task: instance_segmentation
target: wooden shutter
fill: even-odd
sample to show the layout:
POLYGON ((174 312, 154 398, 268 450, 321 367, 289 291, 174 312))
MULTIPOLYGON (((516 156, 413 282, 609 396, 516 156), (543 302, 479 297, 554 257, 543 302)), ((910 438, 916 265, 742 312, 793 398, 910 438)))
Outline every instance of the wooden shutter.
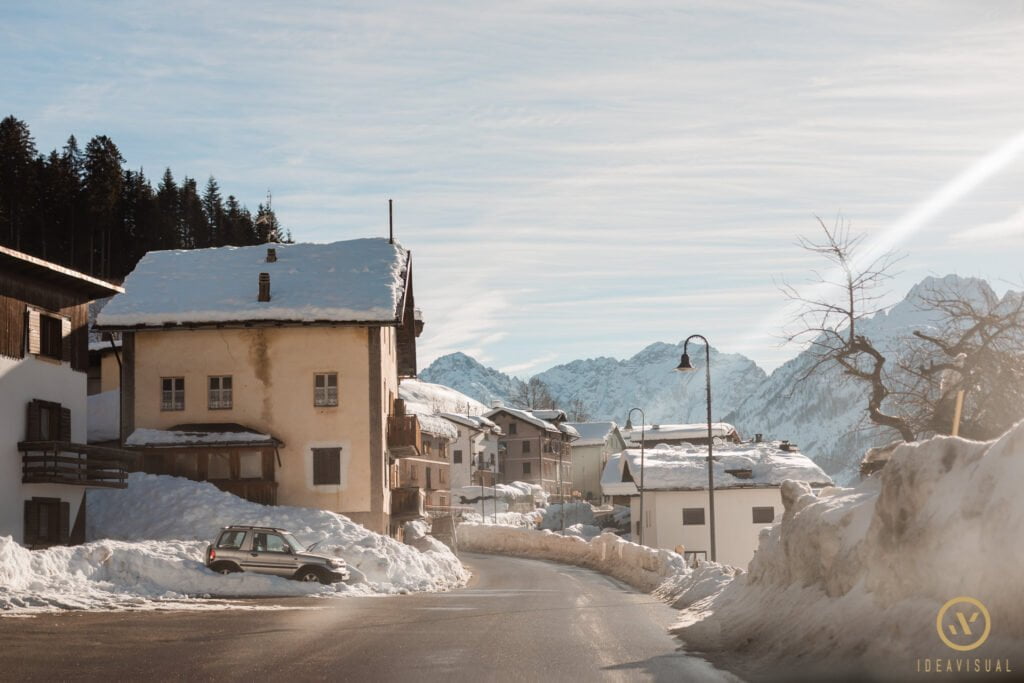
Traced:
POLYGON ((71 362, 72 354, 71 332, 72 328, 70 319, 61 317, 61 360, 68 362, 71 362))
POLYGON ((38 310, 27 308, 27 315, 28 347, 28 352, 32 354, 41 354, 40 315, 38 310))
POLYGON ((60 437, 60 441, 70 442, 72 440, 71 435, 71 409, 62 407, 60 410, 60 429, 59 433, 60 437))
POLYGON ((38 512, 39 504, 31 500, 24 500, 23 546, 30 547, 38 543, 38 539, 37 535, 39 524, 39 519, 38 512))
POLYGON ((58 542, 61 544, 67 544, 70 537, 70 506, 69 502, 61 501, 59 505, 59 525, 58 542))
POLYGON ((41 418, 40 414, 41 408, 39 401, 33 399, 27 405, 26 440, 31 441, 36 441, 41 440, 41 418))

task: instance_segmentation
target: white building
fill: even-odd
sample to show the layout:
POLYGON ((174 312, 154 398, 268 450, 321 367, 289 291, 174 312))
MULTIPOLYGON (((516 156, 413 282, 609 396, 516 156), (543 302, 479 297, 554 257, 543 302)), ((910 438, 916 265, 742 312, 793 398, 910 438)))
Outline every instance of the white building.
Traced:
POLYGON ((457 430, 457 437, 451 447, 451 489, 455 489, 476 484, 493 485, 498 466, 498 441, 503 432, 494 422, 484 416, 442 412, 439 416, 451 422, 457 430))
POLYGON ((573 462, 573 486, 582 498, 598 506, 604 502, 601 487, 601 476, 608 459, 614 454, 623 451, 627 446, 615 422, 605 421, 603 422, 587 422, 565 423, 579 432, 579 438, 572 444, 573 462))
MULTIPOLYGON (((602 476, 602 488, 605 495, 630 497, 634 539, 641 537, 645 545, 673 550, 682 547, 687 557, 710 559, 710 526, 706 446, 659 446, 645 450, 641 469, 641 449, 629 449, 610 458, 602 476), (644 492, 642 530, 638 484, 642 478, 644 492)), ((831 486, 833 482, 813 461, 781 442, 768 443, 714 444, 715 524, 716 560, 722 563, 745 568, 754 555, 760 532, 780 519, 783 511, 780 488, 785 480, 805 481, 813 487, 831 486)))
POLYGON ((84 540, 84 499, 87 488, 126 486, 125 460, 133 456, 121 450, 87 445, 88 301, 123 291, 120 287, 5 247, 0 247, 0 536, 12 536, 15 541, 31 549, 84 540))

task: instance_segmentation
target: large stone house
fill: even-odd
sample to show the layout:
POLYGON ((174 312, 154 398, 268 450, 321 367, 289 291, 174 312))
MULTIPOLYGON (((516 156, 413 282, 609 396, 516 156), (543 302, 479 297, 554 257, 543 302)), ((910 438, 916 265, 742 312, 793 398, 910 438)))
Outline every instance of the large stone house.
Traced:
POLYGON ((116 449, 86 445, 88 341, 87 302, 123 291, 116 285, 11 249, 0 247, 0 536, 12 536, 16 542, 35 548, 84 540, 85 494, 89 488, 126 486, 126 464, 133 454, 116 449))
POLYGON ((601 487, 601 475, 608 460, 614 453, 620 453, 626 448, 626 444, 615 422, 566 423, 579 433, 579 438, 572 443, 573 475, 573 486, 582 498, 596 505, 604 503, 601 487))
POLYGON ((423 327, 415 312, 411 252, 386 239, 362 239, 325 244, 285 244, 146 253, 124 283, 126 292, 114 298, 97 316, 96 330, 121 333, 121 439, 143 453, 143 470, 204 480, 254 501, 325 509, 340 512, 378 532, 393 530, 391 516, 406 517, 422 510, 422 490, 399 480, 392 451, 422 448, 417 422, 393 414, 400 376, 416 375, 416 338, 423 327))
MULTIPOLYGON (((711 540, 706 446, 659 446, 645 450, 629 449, 610 458, 601 477, 604 495, 628 498, 631 509, 633 539, 649 546, 683 552, 689 558, 710 559, 711 540)), ((746 568, 757 547, 761 530, 780 520, 784 511, 780 487, 785 480, 803 481, 815 488, 833 485, 832 480, 812 461, 785 442, 753 442, 749 443, 725 443, 714 446, 714 505, 716 558, 720 563, 746 568)))
POLYGON ((499 470, 505 481, 520 481, 539 485, 550 496, 554 496, 559 500, 568 500, 573 492, 572 443, 578 436, 577 431, 566 423, 566 414, 560 410, 522 410, 505 406, 499 402, 495 402, 495 407, 484 415, 497 425, 504 435, 499 445, 499 470))

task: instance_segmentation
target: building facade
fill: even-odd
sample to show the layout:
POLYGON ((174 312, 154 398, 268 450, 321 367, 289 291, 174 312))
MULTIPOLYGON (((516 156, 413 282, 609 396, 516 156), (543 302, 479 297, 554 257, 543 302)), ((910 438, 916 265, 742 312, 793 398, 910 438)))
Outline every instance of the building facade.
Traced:
POLYGON ((602 505, 607 497, 602 495, 601 484, 601 477, 605 466, 612 455, 623 451, 627 446, 615 422, 566 423, 579 433, 579 438, 572 443, 573 465, 573 487, 580 497, 595 505, 602 505))
POLYGON ((499 471, 503 481, 520 481, 538 485, 550 496, 555 496, 557 500, 570 500, 573 490, 572 443, 578 436, 575 430, 566 424, 566 414, 559 410, 521 410, 497 404, 492 410, 484 415, 501 429, 503 435, 499 447, 499 471))
POLYGON ((146 471, 206 480, 255 501, 334 510, 380 533, 390 530, 392 477, 389 417, 393 416, 400 375, 415 374, 415 339, 423 326, 414 316, 411 253, 387 240, 368 239, 321 245, 297 244, 148 253, 124 282, 127 292, 111 301, 97 317, 97 330, 121 333, 121 438, 143 451, 146 471))
POLYGON ((120 450, 86 445, 88 340, 87 302, 123 291, 115 285, 4 247, 0 247, 0 456, 0 536, 10 536, 26 547, 35 548, 84 541, 84 499, 89 488, 126 486, 126 468, 132 454, 120 450))

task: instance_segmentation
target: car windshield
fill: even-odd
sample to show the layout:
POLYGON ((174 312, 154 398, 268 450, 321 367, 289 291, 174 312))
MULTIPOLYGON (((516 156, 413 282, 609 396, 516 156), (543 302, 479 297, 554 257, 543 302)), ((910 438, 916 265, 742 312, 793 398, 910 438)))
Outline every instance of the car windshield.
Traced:
POLYGON ((302 552, 302 547, 295 538, 292 534, 288 533, 281 534, 286 542, 294 553, 298 553, 302 552))

